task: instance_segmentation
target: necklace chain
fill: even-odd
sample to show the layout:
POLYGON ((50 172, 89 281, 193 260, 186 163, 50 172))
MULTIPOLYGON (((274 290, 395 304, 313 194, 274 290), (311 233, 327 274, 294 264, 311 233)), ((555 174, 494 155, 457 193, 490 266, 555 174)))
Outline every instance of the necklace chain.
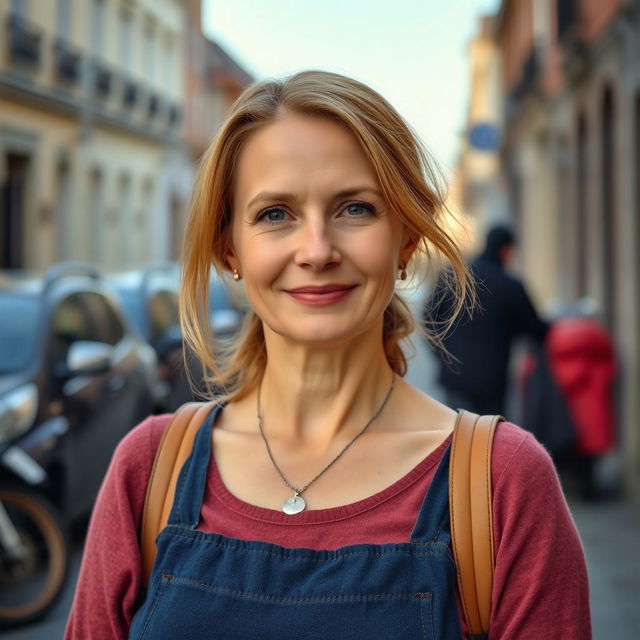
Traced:
POLYGON ((394 388, 395 382, 395 373, 392 373, 392 379, 391 384, 383 401, 378 409, 365 425, 344 447, 321 471, 302 487, 298 488, 290 483, 277 463, 274 457, 270 446, 265 434, 262 422, 260 398, 261 382, 258 388, 257 407, 257 416, 259 429, 270 459, 274 467, 287 487, 293 491, 296 497, 302 494, 312 484, 317 480, 330 468, 334 465, 359 437, 363 435, 372 422, 378 417, 386 405, 394 388))

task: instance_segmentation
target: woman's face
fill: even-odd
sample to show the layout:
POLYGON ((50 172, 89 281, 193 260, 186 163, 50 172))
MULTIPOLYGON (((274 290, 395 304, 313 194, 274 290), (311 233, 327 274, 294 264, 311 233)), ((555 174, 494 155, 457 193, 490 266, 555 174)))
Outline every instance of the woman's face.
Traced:
POLYGON ((249 302, 267 327, 276 333, 306 343, 341 341, 380 326, 384 311, 392 295, 399 264, 406 263, 413 249, 403 225, 384 198, 378 181, 355 137, 339 124, 325 118, 291 115, 266 126, 252 135, 242 149, 234 178, 233 209, 233 247, 229 262, 243 277, 249 302))

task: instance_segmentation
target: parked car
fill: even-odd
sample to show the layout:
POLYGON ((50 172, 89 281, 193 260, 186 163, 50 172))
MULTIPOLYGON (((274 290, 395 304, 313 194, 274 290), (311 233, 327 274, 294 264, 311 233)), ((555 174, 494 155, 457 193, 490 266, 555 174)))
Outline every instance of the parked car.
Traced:
POLYGON ((79 264, 60 264, 51 269, 43 279, 0 277, 0 626, 29 622, 43 615, 52 606, 64 583, 67 563, 66 528, 74 520, 89 513, 116 444, 137 422, 150 413, 156 401, 157 358, 152 348, 139 338, 129 325, 116 298, 95 269, 79 264))
MULTIPOLYGON (((195 358, 188 358, 190 376, 195 386, 195 391, 191 387, 185 369, 183 336, 179 322, 178 298, 179 294, 179 270, 175 263, 149 265, 143 269, 110 275, 109 281, 118 293, 130 322, 136 329, 139 335, 153 347, 159 360, 159 376, 165 387, 163 397, 156 411, 174 412, 183 403, 200 399, 198 392, 202 390, 200 366, 195 358)), ((223 280, 212 270, 209 302, 211 330, 216 339, 230 339, 238 330, 244 314, 233 301, 231 294, 223 280)))
POLYGON ((154 348, 159 362, 159 378, 163 386, 155 412, 174 412, 181 404, 195 400, 186 374, 182 352, 183 342, 178 309, 179 282, 176 264, 150 265, 142 269, 111 275, 108 280, 117 292, 128 319, 140 337, 154 348))

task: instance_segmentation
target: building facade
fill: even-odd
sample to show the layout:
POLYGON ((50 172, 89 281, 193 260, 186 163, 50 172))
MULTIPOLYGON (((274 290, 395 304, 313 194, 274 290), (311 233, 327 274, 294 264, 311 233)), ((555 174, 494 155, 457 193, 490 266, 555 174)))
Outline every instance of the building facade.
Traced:
POLYGON ((640 373, 640 71, 640 0, 504 0, 496 18, 495 38, 504 61, 503 84, 505 99, 505 138, 502 150, 503 169, 508 187, 509 207, 522 238, 522 268, 540 300, 556 299, 571 305, 586 297, 594 301, 600 317, 614 337, 619 359, 619 385, 616 393, 619 454, 626 486, 633 495, 640 496, 640 429, 638 425, 640 373))
POLYGON ((0 268, 42 269, 59 260, 86 260, 109 270, 137 267, 149 262, 178 258, 196 163, 222 121, 229 106, 252 79, 220 46, 202 35, 198 0, 0 0, 0 255, 0 268))
POLYGON ((476 249, 480 248, 489 226, 509 218, 506 206, 504 185, 502 180, 500 156, 500 145, 504 132, 504 124, 502 86, 502 62, 499 48, 494 39, 495 16, 483 16, 479 19, 477 32, 469 45, 470 75, 470 92, 466 124, 458 163, 463 209, 473 223, 476 240, 476 249))
POLYGON ((169 220, 183 209, 188 187, 183 178, 184 156, 181 140, 183 88, 184 9, 180 0, 58 0, 50 2, 31 0, 0 0, 0 27, 3 31, 0 50, 0 180, 3 190, 0 229, 0 266, 6 268, 41 268, 61 259, 87 260, 108 268, 132 266, 148 260, 169 257, 169 220))
POLYGON ((198 162, 230 107, 243 90, 253 81, 253 77, 238 64, 220 45, 206 37, 201 31, 201 0, 187 0, 187 23, 186 32, 187 44, 185 110, 185 139, 194 162, 198 162))

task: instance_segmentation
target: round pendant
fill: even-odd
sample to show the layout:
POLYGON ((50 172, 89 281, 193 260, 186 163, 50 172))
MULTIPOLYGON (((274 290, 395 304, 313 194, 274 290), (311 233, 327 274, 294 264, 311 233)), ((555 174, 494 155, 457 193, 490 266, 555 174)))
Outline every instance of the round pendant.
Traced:
POLYGON ((294 515, 304 510, 306 506, 304 499, 298 495, 294 495, 293 497, 288 499, 284 501, 282 509, 285 514, 290 515, 294 515))

